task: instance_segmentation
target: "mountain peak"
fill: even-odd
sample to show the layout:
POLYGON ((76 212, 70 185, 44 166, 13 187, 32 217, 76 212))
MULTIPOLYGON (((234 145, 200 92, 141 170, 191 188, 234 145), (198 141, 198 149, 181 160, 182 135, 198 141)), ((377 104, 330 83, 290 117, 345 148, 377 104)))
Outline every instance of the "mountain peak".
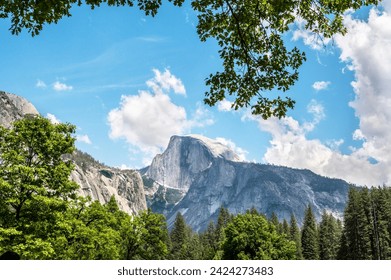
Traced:
POLYGON ((175 137, 184 138, 186 137, 191 138, 196 140, 202 145, 210 152, 213 157, 218 158, 223 158, 227 160, 234 161, 242 161, 241 157, 225 142, 218 138, 216 139, 212 139, 202 135, 194 134, 189 134, 191 135, 181 136, 173 136, 175 137))
POLYGON ((196 135, 178 136, 176 135, 171 137, 167 148, 162 155, 160 154, 155 157, 145 173, 147 177, 152 179, 159 184, 166 187, 183 190, 187 190, 195 176, 207 169, 215 162, 221 159, 231 161, 241 161, 240 157, 229 147, 220 141, 211 139, 201 135, 196 135))

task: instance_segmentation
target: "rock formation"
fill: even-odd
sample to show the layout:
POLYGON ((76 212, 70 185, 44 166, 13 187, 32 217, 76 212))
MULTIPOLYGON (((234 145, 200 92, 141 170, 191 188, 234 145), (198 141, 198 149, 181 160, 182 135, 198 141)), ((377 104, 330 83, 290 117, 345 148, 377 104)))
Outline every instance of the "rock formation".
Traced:
POLYGON ((163 213, 167 216, 169 226, 171 226, 178 211, 182 213, 188 224, 196 230, 205 229, 210 220, 216 219, 220 207, 224 206, 233 214, 243 212, 254 207, 260 212, 270 216, 274 211, 280 219, 290 219, 290 214, 294 213, 299 223, 303 221, 305 208, 311 204, 315 214, 319 218, 324 210, 332 213, 336 216, 342 216, 347 198, 348 184, 342 180, 326 178, 315 174, 308 170, 301 170, 278 166, 241 162, 232 150, 204 137, 192 135, 183 137, 177 136, 172 137, 167 149, 163 154, 157 155, 150 166, 142 171, 146 188, 148 204, 156 211, 163 213))

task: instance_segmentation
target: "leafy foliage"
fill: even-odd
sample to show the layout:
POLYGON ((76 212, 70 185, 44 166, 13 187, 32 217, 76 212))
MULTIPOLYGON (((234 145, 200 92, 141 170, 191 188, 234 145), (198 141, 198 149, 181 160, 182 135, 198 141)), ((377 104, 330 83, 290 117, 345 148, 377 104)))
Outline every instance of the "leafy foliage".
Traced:
POLYGON ((73 167, 71 161, 63 161, 62 155, 74 152, 74 138, 70 135, 76 130, 74 126, 67 124, 52 125, 49 120, 36 116, 31 116, 14 123, 11 129, 0 128, 0 204, 1 208, 0 223, 0 243, 4 248, 15 251, 23 257, 30 258, 31 252, 39 252, 39 258, 51 258, 55 252, 50 241, 55 230, 58 216, 69 208, 69 201, 76 198, 77 184, 69 180, 70 173, 73 167))
POLYGON ((342 14, 349 9, 359 9, 362 5, 377 4, 378 0, 370 1, 331 1, 263 0, 219 0, 193 0, 192 7, 199 12, 197 31, 202 42, 210 38, 216 39, 220 47, 219 54, 223 64, 223 71, 212 74, 206 79, 206 83, 209 87, 205 101, 208 105, 213 105, 229 96, 236 96, 232 105, 234 109, 251 106, 253 114, 260 115, 265 119, 274 116, 281 118, 286 115, 287 110, 293 107, 295 102, 289 97, 284 98, 279 95, 270 97, 265 97, 265 92, 276 89, 280 92, 285 92, 297 81, 299 68, 305 60, 305 54, 296 47, 288 50, 284 42, 284 35, 290 28, 296 18, 302 18, 306 23, 306 28, 320 37, 330 37, 336 33, 346 33, 342 20, 342 14))
POLYGON ((222 256, 223 259, 241 259, 245 260, 256 259, 294 259, 295 253, 295 246, 293 242, 287 240, 284 235, 278 234, 274 226, 261 215, 246 213, 235 216, 225 229, 225 238, 222 244, 223 255, 222 256))
MULTIPOLYGON (((135 4, 148 15, 155 16, 161 5, 161 0, 83 0, 62 0, 60 1, 29 0, 25 1, 0 1, 0 18, 11 18, 11 24, 10 31, 14 34, 19 34, 23 29, 27 29, 33 36, 38 35, 42 30, 44 25, 47 24, 57 23, 62 17, 71 17, 71 8, 75 5, 80 6, 84 4, 90 6, 92 10, 103 4, 110 6, 126 6, 133 7, 135 4)), ((181 6, 184 0, 168 0, 177 6, 181 6)))
POLYGON ((163 215, 154 213, 149 209, 140 213, 132 221, 128 230, 124 232, 124 237, 126 241, 125 246, 125 259, 154 260, 165 259, 168 254, 169 237, 165 219, 163 215))
MULTIPOLYGON (((220 47, 219 54, 222 61, 223 70, 209 75, 205 82, 209 87, 204 100, 206 104, 213 105, 229 96, 234 96, 233 108, 251 107, 253 114, 260 115, 266 119, 272 116, 281 118, 286 115, 287 110, 294 107, 295 101, 291 98, 280 94, 285 92, 298 80, 299 74, 298 69, 306 59, 305 54, 296 47, 288 49, 284 41, 284 36, 291 27, 297 17, 305 21, 305 28, 320 38, 329 38, 337 33, 345 34, 346 30, 343 24, 343 14, 350 9, 356 10, 365 5, 378 4, 379 0, 355 0, 351 1, 317 0, 191 0, 192 7, 198 14, 197 32, 201 41, 205 41, 211 38, 215 39, 220 47), (278 94, 270 93, 276 89, 278 94), (271 96, 264 96, 268 92, 271 96)), ((30 0, 26 1, 0 1, 0 18, 11 18, 11 25, 10 29, 13 34, 19 34, 23 29, 27 29, 33 36, 39 34, 45 24, 57 23, 63 16, 70 17, 72 6, 85 4, 93 9, 103 4, 111 6, 136 6, 147 15, 155 16, 162 3, 161 0, 66 0, 57 1, 30 0)), ((181 6, 185 0, 168 0, 177 6, 181 6)))

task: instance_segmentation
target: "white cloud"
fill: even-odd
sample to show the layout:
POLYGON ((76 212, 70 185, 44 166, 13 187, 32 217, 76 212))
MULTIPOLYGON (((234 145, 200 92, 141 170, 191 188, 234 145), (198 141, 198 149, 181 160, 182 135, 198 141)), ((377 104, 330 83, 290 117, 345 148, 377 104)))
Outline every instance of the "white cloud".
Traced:
POLYGON ((316 91, 326 90, 331 83, 332 82, 326 81, 319 81, 315 82, 312 86, 316 91))
POLYGON ((134 167, 131 167, 125 164, 121 164, 118 168, 122 170, 134 170, 134 167))
POLYGON ((51 123, 55 124, 59 124, 61 122, 55 115, 48 113, 47 112, 46 118, 48 118, 51 122, 51 123))
POLYGON ((132 95, 122 96, 119 108, 114 109, 108 113, 108 122, 110 126, 110 138, 114 139, 123 138, 132 146, 140 150, 144 156, 144 163, 149 164, 153 156, 154 156, 167 146, 169 140, 172 135, 179 135, 188 133, 194 127, 202 127, 214 123, 207 110, 198 104, 192 119, 188 118, 185 108, 177 105, 172 102, 167 92, 170 88, 178 93, 184 93, 184 87, 182 83, 166 69, 163 74, 157 70, 154 70, 155 77, 148 81, 147 84, 153 92, 142 90, 136 95, 132 95))
POLYGON ((377 184, 387 183, 391 183, 391 133, 389 126, 391 122, 391 94, 390 90, 391 78, 391 14, 391 1, 387 0, 382 2, 385 7, 385 11, 381 13, 375 8, 371 9, 368 20, 364 21, 353 19, 352 15, 348 15, 345 19, 345 23, 348 28, 348 33, 344 36, 337 36, 336 39, 337 46, 341 49, 341 54, 340 59, 349 64, 351 69, 355 71, 355 80, 352 84, 356 96, 354 101, 350 104, 359 120, 359 129, 354 132, 353 139, 364 141, 362 147, 354 152, 365 158, 373 158, 378 162, 377 166, 377 173, 382 174, 377 178, 377 184))
POLYGON ((267 163, 305 169, 309 169, 321 175, 345 179, 349 182, 358 184, 371 185, 380 177, 382 173, 376 165, 371 164, 368 158, 362 156, 358 153, 354 152, 350 155, 345 155, 338 151, 338 147, 342 144, 343 140, 327 141, 325 145, 319 139, 308 139, 305 125, 301 124, 289 116, 281 120, 274 118, 267 120, 259 119, 259 128, 271 134, 272 139, 263 159, 267 163))
POLYGON ((364 140, 365 138, 365 137, 360 129, 356 129, 353 134, 353 139, 356 140, 364 140))
POLYGON ((345 142, 343 139, 337 139, 339 140, 332 139, 334 140, 329 140, 325 142, 326 146, 327 146, 331 149, 335 151, 338 151, 340 146, 345 142))
POLYGON ((322 104, 318 103, 316 100, 312 99, 308 105, 307 107, 307 111, 311 114, 312 114, 314 118, 313 122, 316 124, 317 124, 322 120, 325 118, 324 108, 322 104))
POLYGON ((167 144, 167 140, 172 135, 182 133, 187 124, 187 118, 185 109, 172 103, 168 95, 162 94, 155 94, 145 91, 140 91, 139 95, 131 96, 122 96, 120 107, 111 111, 108 116, 108 120, 111 128, 110 135, 112 139, 123 137, 130 143, 135 145, 146 151, 152 149, 153 154, 158 147, 163 147, 167 144))
POLYGON ((194 113, 193 114, 191 119, 187 121, 187 125, 189 129, 195 127, 204 127, 209 126, 214 124, 215 122, 209 110, 206 109, 204 105, 203 106, 200 102, 196 104, 196 109, 194 113))
POLYGON ((87 144, 92 144, 92 142, 89 137, 88 135, 77 135, 76 138, 77 141, 87 144))
MULTIPOLYGON (((382 13, 375 9, 371 10, 367 21, 355 19, 350 15, 345 15, 345 23, 348 28, 348 33, 344 36, 335 36, 336 45, 341 51, 340 58, 355 75, 355 81, 351 83, 356 95, 354 100, 349 105, 355 110, 355 114, 359 121, 359 126, 352 135, 352 139, 362 141, 362 145, 357 148, 351 148, 351 154, 343 154, 338 148, 344 143, 343 139, 325 141, 324 143, 317 139, 310 139, 307 133, 314 130, 319 122, 325 118, 324 108, 315 101, 311 101, 306 110, 313 115, 313 120, 300 123, 289 116, 280 120, 273 118, 266 121, 252 117, 251 119, 258 121, 260 129, 270 133, 271 137, 270 146, 263 157, 265 162, 299 168, 305 168, 326 176, 341 178, 356 184, 373 186, 391 183, 391 132, 389 128, 391 121, 391 94, 390 89, 391 77, 391 18, 391 0, 383 1, 386 10, 382 13)), ((307 39, 311 37, 310 33, 297 32, 295 39, 302 38, 306 44, 312 45, 307 39)), ((315 89, 325 89, 326 83, 313 84, 315 89)), ((310 47, 318 49, 316 44, 310 47)))
POLYGON ((186 91, 182 81, 173 75, 172 75, 168 69, 166 69, 163 73, 156 69, 152 69, 155 75, 155 77, 147 81, 147 84, 153 91, 156 94, 170 91, 171 89, 177 94, 186 95, 186 91))
POLYGON ((58 81, 56 81, 53 85, 53 89, 56 91, 68 91, 73 90, 73 86, 66 85, 65 83, 62 83, 58 81))
POLYGON ((39 79, 38 79, 35 86, 38 88, 39 88, 43 89, 47 87, 46 83, 43 81, 39 79))
POLYGON ((249 152, 242 148, 237 146, 232 140, 223 138, 221 137, 219 137, 215 139, 217 141, 233 150, 238 156, 240 161, 244 161, 246 160, 246 156, 248 153, 249 152))
POLYGON ((218 102, 217 107, 219 111, 223 111, 228 112, 233 110, 232 108, 233 102, 227 101, 229 100, 224 99, 224 100, 218 102))
POLYGON ((295 41, 302 39, 305 45, 309 46, 312 49, 317 50, 321 50, 331 42, 331 38, 325 38, 306 29, 305 26, 306 22, 303 18, 297 17, 295 22, 296 28, 293 32, 292 40, 295 41))

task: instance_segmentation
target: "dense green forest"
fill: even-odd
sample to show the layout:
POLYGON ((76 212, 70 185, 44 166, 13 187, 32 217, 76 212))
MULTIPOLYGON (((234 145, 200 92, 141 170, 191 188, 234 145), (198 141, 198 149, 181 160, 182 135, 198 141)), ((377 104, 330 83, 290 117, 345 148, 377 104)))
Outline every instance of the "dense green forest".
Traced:
POLYGON ((77 195, 78 185, 68 179, 74 163, 65 155, 75 152, 73 134, 76 128, 69 124, 53 124, 45 118, 33 116, 15 122, 11 129, 0 127, 0 255, 6 252, 14 252, 24 259, 126 259, 149 260, 172 259, 314 259, 391 259, 391 189, 386 187, 368 188, 351 187, 349 194, 348 201, 342 222, 325 211, 318 223, 309 205, 306 210, 303 226, 299 227, 294 215, 288 220, 279 221, 276 214, 267 217, 251 208, 245 213, 233 215, 221 207, 217 222, 211 222, 205 231, 200 233, 194 232, 186 223, 182 215, 178 213, 172 229, 168 230, 165 217, 150 210, 144 211, 135 216, 130 216, 119 209, 114 197, 105 205, 77 195))

